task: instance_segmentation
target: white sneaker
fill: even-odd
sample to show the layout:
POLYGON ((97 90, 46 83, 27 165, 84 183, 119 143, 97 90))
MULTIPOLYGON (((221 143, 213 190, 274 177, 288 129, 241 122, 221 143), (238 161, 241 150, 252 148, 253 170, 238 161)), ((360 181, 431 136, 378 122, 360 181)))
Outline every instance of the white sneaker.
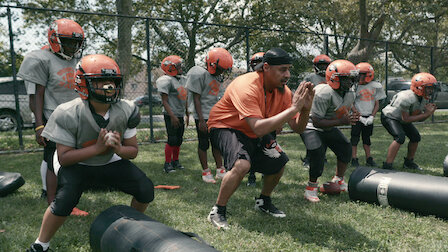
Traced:
POLYGON ((227 230, 229 229, 229 225, 227 221, 225 213, 224 215, 218 213, 218 208, 217 206, 213 206, 212 209, 207 218, 209 222, 211 222, 218 230, 222 229, 223 230, 227 230))
POLYGON ((222 166, 221 168, 217 168, 216 170, 216 174, 215 178, 218 179, 223 179, 226 174, 227 173, 225 168, 222 166))
POLYGON ((210 169, 207 169, 202 171, 202 177, 203 181, 207 183, 211 183, 215 184, 216 182, 211 173, 210 169))
POLYGON ((348 187, 343 177, 334 176, 332 179, 332 182, 338 182, 338 183, 340 186, 341 192, 348 192, 348 187))
POLYGON ((304 194, 304 198, 309 201, 313 203, 316 203, 320 201, 320 199, 318 197, 318 187, 307 186, 304 194))

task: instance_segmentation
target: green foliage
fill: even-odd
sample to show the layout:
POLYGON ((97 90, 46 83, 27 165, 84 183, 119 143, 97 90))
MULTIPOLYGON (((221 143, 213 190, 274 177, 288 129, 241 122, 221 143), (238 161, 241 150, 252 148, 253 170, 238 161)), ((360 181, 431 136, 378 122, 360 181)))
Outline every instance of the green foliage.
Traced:
MULTIPOLYGON (((301 166, 300 157, 306 155, 303 144, 297 133, 278 136, 279 143, 288 155, 290 159, 283 176, 273 195, 273 202, 288 215, 285 219, 272 218, 254 210, 254 197, 259 195, 262 185, 261 175, 257 174, 257 188, 245 187, 246 177, 228 203, 228 219, 232 229, 224 232, 217 230, 205 219, 215 201, 218 193, 219 184, 204 184, 200 178, 201 170, 197 155, 197 141, 183 143, 181 150, 181 161, 186 170, 164 175, 162 168, 164 160, 164 143, 140 146, 139 155, 134 162, 151 178, 155 185, 181 185, 179 190, 155 190, 155 201, 151 203, 145 214, 173 228, 183 231, 196 233, 220 251, 447 251, 448 246, 445 238, 448 234, 448 224, 445 220, 430 216, 425 216, 398 209, 351 201, 347 194, 336 196, 321 196, 321 202, 317 204, 310 204, 303 199, 303 193, 308 177, 308 171, 301 166)), ((1 199, 0 212, 0 240, 0 251, 24 251, 37 237, 43 213, 48 204, 43 200, 39 199, 41 186, 39 169, 42 153, 27 153, 23 154, 2 155, 2 171, 20 172, 27 183, 14 193, 1 199)), ((53 251, 90 251, 89 238, 90 225, 101 212, 113 205, 123 204, 128 205, 130 201, 130 196, 117 191, 87 191, 83 195, 77 207, 90 213, 88 217, 69 217, 50 243, 53 251)), ((417 126, 422 136, 416 161, 425 170, 420 173, 436 176, 442 176, 442 161, 447 152, 439 151, 448 136, 446 129, 447 125, 443 124, 421 124, 417 126)), ((384 160, 387 147, 392 139, 384 128, 375 128, 372 140, 372 155, 378 163, 384 160)), ((319 181, 323 183, 333 177, 337 159, 329 149, 327 155, 328 163, 319 181)), ((404 145, 398 153, 396 163, 399 168, 407 150, 404 145)), ((361 144, 358 148, 360 163, 363 164, 365 159, 361 144)), ((209 152, 209 164, 214 173, 214 161, 209 152)), ((348 167, 347 180, 354 168, 348 167)), ((342 130, 346 137, 350 135, 350 130, 342 130)))

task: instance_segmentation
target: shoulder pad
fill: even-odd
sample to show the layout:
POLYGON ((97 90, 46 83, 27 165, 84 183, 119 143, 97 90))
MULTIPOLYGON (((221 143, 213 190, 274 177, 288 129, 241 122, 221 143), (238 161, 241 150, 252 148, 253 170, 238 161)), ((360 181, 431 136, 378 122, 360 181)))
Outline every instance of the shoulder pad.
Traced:
POLYGON ((382 84, 376 81, 371 81, 373 82, 370 82, 372 86, 372 87, 376 89, 377 88, 382 88, 382 84))
POLYGON ((128 125, 127 127, 131 129, 137 127, 137 126, 140 122, 141 118, 140 116, 139 109, 137 106, 134 106, 134 109, 131 115, 128 120, 128 125))

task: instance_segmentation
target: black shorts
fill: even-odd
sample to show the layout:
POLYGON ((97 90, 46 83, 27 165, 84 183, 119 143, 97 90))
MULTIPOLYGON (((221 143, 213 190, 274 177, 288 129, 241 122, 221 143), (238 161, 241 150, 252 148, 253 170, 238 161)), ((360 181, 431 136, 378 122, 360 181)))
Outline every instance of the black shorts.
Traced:
POLYGON ((232 129, 212 129, 210 133, 211 137, 211 142, 214 147, 220 150, 223 157, 226 170, 231 170, 237 160, 242 159, 249 161, 251 165, 251 170, 262 173, 267 175, 276 174, 285 166, 289 159, 285 152, 284 152, 271 134, 266 135, 262 138, 250 138, 240 131, 232 129))
POLYGON ((103 185, 112 187, 134 196, 139 203, 150 203, 154 198, 154 186, 151 180, 147 177, 145 173, 128 160, 123 159, 101 166, 93 166, 77 164, 71 166, 61 167, 58 173, 58 188, 55 200, 50 205, 52 213, 58 216, 69 216, 72 210, 78 203, 81 196, 84 191, 95 185, 103 185))
POLYGON ((405 140, 406 135, 408 137, 410 142, 416 143, 421 141, 421 136, 415 126, 411 123, 403 123, 397 120, 388 117, 381 114, 381 122, 388 132, 394 139, 394 140, 400 144, 404 144, 405 140))
MULTIPOLYGON (((199 120, 196 120, 195 118, 195 122, 198 139, 198 148, 203 151, 207 151, 209 147, 210 143, 210 136, 208 132, 203 132, 199 130, 199 120)), ((206 124, 208 120, 205 120, 206 124)))
POLYGON ((182 117, 176 117, 179 119, 180 125, 178 128, 174 128, 171 123, 171 117, 168 115, 164 115, 165 124, 168 137, 168 142, 167 140, 168 145, 173 146, 178 146, 182 145, 185 126, 184 125, 184 118, 182 117))

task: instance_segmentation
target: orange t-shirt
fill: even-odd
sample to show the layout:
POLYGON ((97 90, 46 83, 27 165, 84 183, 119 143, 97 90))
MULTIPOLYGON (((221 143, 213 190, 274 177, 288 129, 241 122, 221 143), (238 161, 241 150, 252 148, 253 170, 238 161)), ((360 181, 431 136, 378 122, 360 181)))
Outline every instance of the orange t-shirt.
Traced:
POLYGON ((251 72, 238 77, 230 83, 226 90, 224 95, 213 107, 210 112, 209 119, 207 123, 209 128, 230 128, 238 130, 242 132, 251 138, 257 138, 253 131, 245 119, 246 117, 263 118, 271 117, 283 111, 291 106, 292 98, 291 90, 286 85, 283 93, 276 89, 271 92, 265 93, 263 85, 263 72, 251 72))

